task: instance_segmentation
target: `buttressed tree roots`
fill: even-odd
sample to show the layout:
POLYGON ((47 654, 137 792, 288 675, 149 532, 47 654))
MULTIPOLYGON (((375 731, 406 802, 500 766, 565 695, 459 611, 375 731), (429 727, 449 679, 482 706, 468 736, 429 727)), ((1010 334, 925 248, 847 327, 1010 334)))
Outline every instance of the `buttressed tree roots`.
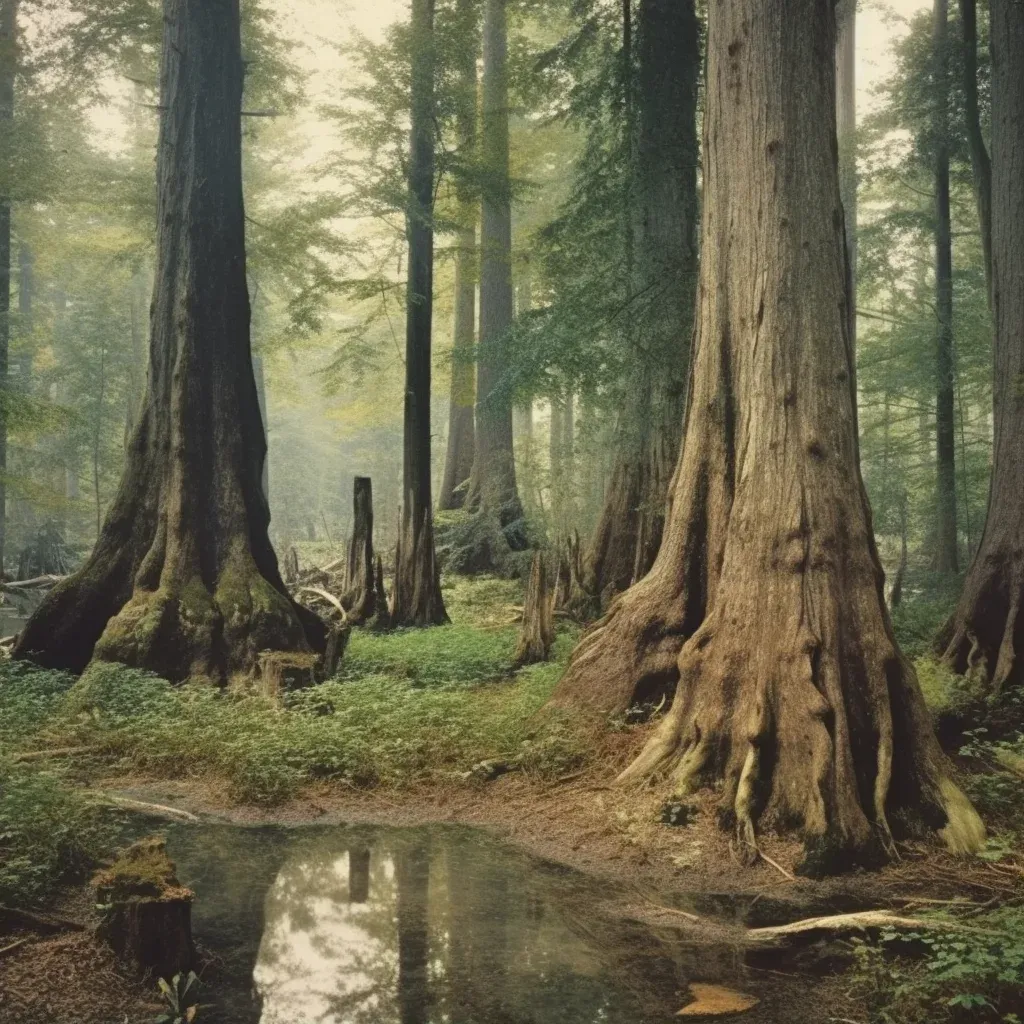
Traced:
POLYGON ((153 670, 174 681, 199 678, 222 682, 252 675, 262 651, 310 652, 324 644, 324 630, 318 619, 288 598, 268 536, 269 509, 260 483, 266 448, 251 361, 241 168, 241 107, 244 71, 240 44, 239 0, 165 0, 161 125, 158 160, 158 252, 148 391, 130 446, 124 476, 93 553, 84 568, 55 589, 26 626, 15 651, 48 666, 81 671, 93 657, 153 670))
POLYGON ((703 165, 704 196, 702 257, 684 448, 672 483, 663 545, 650 574, 621 596, 577 648, 554 702, 611 713, 659 692, 675 692, 671 708, 621 782, 668 776, 677 795, 707 784, 721 784, 723 820, 735 828, 740 851, 756 857, 757 829, 799 830, 805 841, 804 871, 821 872, 875 860, 893 850, 891 826, 938 829, 953 851, 974 851, 985 838, 979 817, 949 777, 912 667, 898 649, 883 598, 883 578, 859 468, 844 239, 835 138, 834 5, 816 0, 722 0, 710 9, 703 165))

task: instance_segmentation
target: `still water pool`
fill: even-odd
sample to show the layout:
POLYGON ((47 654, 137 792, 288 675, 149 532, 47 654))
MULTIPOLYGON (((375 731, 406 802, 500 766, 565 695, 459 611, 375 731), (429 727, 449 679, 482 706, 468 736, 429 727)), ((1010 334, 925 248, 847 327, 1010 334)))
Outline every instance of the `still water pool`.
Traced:
POLYGON ((237 1024, 641 1024, 670 1021, 688 1000, 691 982, 726 985, 758 997, 761 1004, 738 1019, 753 1024, 808 1022, 808 981, 748 966, 739 947, 701 943, 699 936, 631 921, 614 908, 609 884, 532 858, 475 830, 445 827, 406 829, 359 827, 247 829, 207 825, 171 827, 167 843, 181 881, 194 889, 193 935, 211 961, 203 974, 204 1021, 237 1024))

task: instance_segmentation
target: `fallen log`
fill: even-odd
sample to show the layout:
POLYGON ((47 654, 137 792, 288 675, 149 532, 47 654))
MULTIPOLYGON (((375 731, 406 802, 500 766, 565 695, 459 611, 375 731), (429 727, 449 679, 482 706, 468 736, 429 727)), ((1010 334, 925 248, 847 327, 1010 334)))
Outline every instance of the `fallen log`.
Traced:
POLYGON ((189 823, 198 823, 202 820, 195 814, 179 808, 141 801, 102 791, 91 791, 89 795, 98 802, 110 806, 175 821, 189 823))
POLYGON ((831 935, 886 929, 905 931, 951 931, 998 936, 1001 932, 980 928, 950 919, 905 917, 886 910, 873 910, 800 920, 786 925, 765 927, 748 930, 746 934, 748 941, 761 945, 769 945, 794 939, 809 938, 819 933, 831 935))

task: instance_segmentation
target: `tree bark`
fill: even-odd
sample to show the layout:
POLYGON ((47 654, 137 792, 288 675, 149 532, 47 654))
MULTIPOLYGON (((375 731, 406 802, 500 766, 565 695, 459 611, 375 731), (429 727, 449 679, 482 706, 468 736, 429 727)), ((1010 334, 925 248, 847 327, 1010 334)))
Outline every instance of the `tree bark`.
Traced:
POLYGON ((674 690, 672 708, 621 782, 668 772, 675 795, 708 783, 721 785, 723 821, 734 824, 740 853, 755 854, 757 829, 799 830, 805 849, 804 872, 833 870, 892 850, 889 821, 940 828, 952 849, 973 851, 983 841, 984 829, 969 803, 950 781, 912 667, 897 648, 883 597, 883 578, 859 467, 841 203, 835 152, 834 5, 813 0, 722 0, 710 9, 704 151, 703 251, 685 441, 673 482, 664 541, 651 573, 617 600, 577 649, 554 700, 579 710, 620 711, 645 692, 674 690))
POLYGON ((513 321, 511 185, 509 175, 509 141, 507 0, 486 0, 484 11, 482 100, 482 156, 488 179, 482 202, 480 289, 480 343, 478 356, 476 449, 469 491, 469 507, 494 513, 512 550, 524 550, 527 544, 522 507, 516 484, 512 421, 512 403, 507 391, 508 358, 505 336, 513 321))
POLYGON ((92 657, 150 669, 175 682, 193 677, 221 682, 252 679, 260 652, 323 649, 324 626, 287 596, 267 533, 269 512, 260 481, 265 449, 250 351, 241 166, 241 106, 244 70, 241 54, 238 0, 165 0, 161 72, 162 116, 158 157, 158 260, 151 335, 149 381, 144 409, 128 452, 124 474, 95 549, 84 568, 52 591, 22 633, 15 651, 46 666, 81 671, 92 657))
POLYGON ((856 352, 856 299, 858 248, 857 234, 858 208, 856 69, 856 28, 857 0, 839 0, 837 6, 836 91, 837 134, 839 154, 840 193, 844 212, 849 291, 852 298, 849 305, 850 319, 850 335, 856 352))
POLYGON ((1019 652, 1024 648, 1024 618, 1020 614, 1024 591, 1024 451, 1024 303, 1024 7, 1012 0, 991 0, 992 75, 992 210, 993 304, 995 323, 994 360, 994 421, 993 471, 987 519, 981 543, 968 573, 959 605, 939 636, 939 648, 956 671, 974 673, 996 692, 1023 681, 1019 652))
MULTIPOLYGON (((4 177, 9 181, 11 170, 9 148, 13 142, 15 79, 17 63, 17 0, 0 0, 0 132, 6 167, 4 177)), ((7 385, 9 363, 11 290, 12 236, 12 198, 10 194, 0 195, 0 384, 7 385)), ((0 415, 0 578, 4 575, 6 528, 6 487, 8 428, 5 413, 0 415)))
POLYGON ((965 108, 965 119, 984 256, 987 293, 990 305, 992 301, 992 175, 991 160, 982 133, 979 106, 977 56, 977 10, 976 0, 960 0, 960 9, 963 40, 963 80, 965 108))
POLYGON ((351 622, 356 625, 364 623, 375 615, 377 610, 377 594, 375 584, 375 562, 373 542, 373 513, 372 480, 366 477, 356 477, 354 481, 353 503, 354 521, 353 532, 348 549, 345 593, 341 598, 351 622))
POLYGON ((633 376, 627 408, 618 424, 616 457, 603 507, 586 552, 583 584, 591 599, 606 607, 611 598, 645 575, 653 563, 661 542, 668 485, 679 449, 697 267, 697 159, 696 114, 701 34, 693 0, 641 0, 635 42, 636 51, 637 87, 628 89, 627 115, 636 122, 631 131, 632 184, 629 233, 632 270, 630 285, 635 323, 631 329, 633 376))
POLYGON ((934 0, 934 26, 933 45, 935 108, 933 129, 935 149, 935 240, 936 338, 936 537, 935 567, 938 572, 955 573, 959 571, 955 452, 955 375, 953 326, 952 241, 950 202, 948 0, 934 0))
POLYGON ((433 297, 434 91, 435 59, 433 31, 434 0, 414 0, 412 10, 412 120, 410 138, 408 233, 409 245, 407 294, 406 361, 402 524, 396 559, 396 576, 390 622, 395 626, 426 626, 448 622, 441 592, 433 532, 432 505, 430 408, 431 392, 431 342, 433 297))
POLYGON ((548 582, 542 553, 538 551, 534 556, 524 602, 524 609, 519 639, 513 662, 516 667, 546 661, 549 657, 554 638, 553 604, 548 582))

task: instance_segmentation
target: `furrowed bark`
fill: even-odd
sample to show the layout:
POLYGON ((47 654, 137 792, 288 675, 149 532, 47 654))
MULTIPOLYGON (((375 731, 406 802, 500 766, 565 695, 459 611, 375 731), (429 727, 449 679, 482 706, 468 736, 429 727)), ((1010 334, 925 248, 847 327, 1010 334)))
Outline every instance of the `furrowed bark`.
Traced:
POLYGON ((1024 648, 1024 616, 1020 615, 1024 592, 1024 453, 1024 315, 1024 7, 1012 0, 992 0, 992 229, 994 340, 994 432, 993 471, 987 519, 981 544, 966 577, 959 605, 939 636, 938 648, 956 671, 972 673, 996 693, 1006 687, 1019 685, 1024 677, 1020 655, 1024 648))
POLYGON ((821 872, 873 861, 893 851, 890 824, 909 830, 936 828, 955 851, 977 850, 985 829, 967 800, 950 781, 913 670, 896 645, 883 596, 883 576, 873 538, 870 509, 859 471, 843 220, 835 146, 834 6, 811 0, 723 0, 710 10, 704 152, 704 216, 698 311, 683 449, 673 482, 663 544, 650 574, 621 596, 576 651, 554 700, 579 711, 620 711, 641 692, 674 690, 671 708, 636 761, 622 774, 622 784, 666 777, 675 795, 706 785, 719 787, 723 823, 735 829, 739 854, 756 856, 758 830, 797 831, 805 845, 804 871, 821 872))
POLYGON ((413 66, 412 119, 410 139, 408 234, 409 248, 407 295, 406 361, 402 524, 397 554, 391 624, 395 626, 428 626, 449 621, 442 599, 432 524, 430 403, 431 391, 431 343, 433 292, 434 76, 433 0, 414 0, 412 11, 413 66))
POLYGON ((856 299, 858 248, 857 235, 858 213, 858 189, 856 115, 856 28, 857 6, 856 0, 837 0, 836 93, 837 134, 839 150, 840 193, 844 212, 849 291, 854 300, 849 304, 850 320, 850 335, 856 352, 856 299))
POLYGON ((124 475, 94 551, 82 570, 54 589, 22 632, 14 653, 52 667, 81 671, 92 657, 150 669, 174 681, 199 678, 221 682, 254 677, 260 652, 323 649, 324 626, 287 596, 268 537, 269 510, 260 484, 265 448, 251 359, 241 171, 241 105, 243 81, 238 0, 165 0, 161 76, 162 110, 158 162, 158 260, 153 308, 147 396, 128 450, 124 475))

